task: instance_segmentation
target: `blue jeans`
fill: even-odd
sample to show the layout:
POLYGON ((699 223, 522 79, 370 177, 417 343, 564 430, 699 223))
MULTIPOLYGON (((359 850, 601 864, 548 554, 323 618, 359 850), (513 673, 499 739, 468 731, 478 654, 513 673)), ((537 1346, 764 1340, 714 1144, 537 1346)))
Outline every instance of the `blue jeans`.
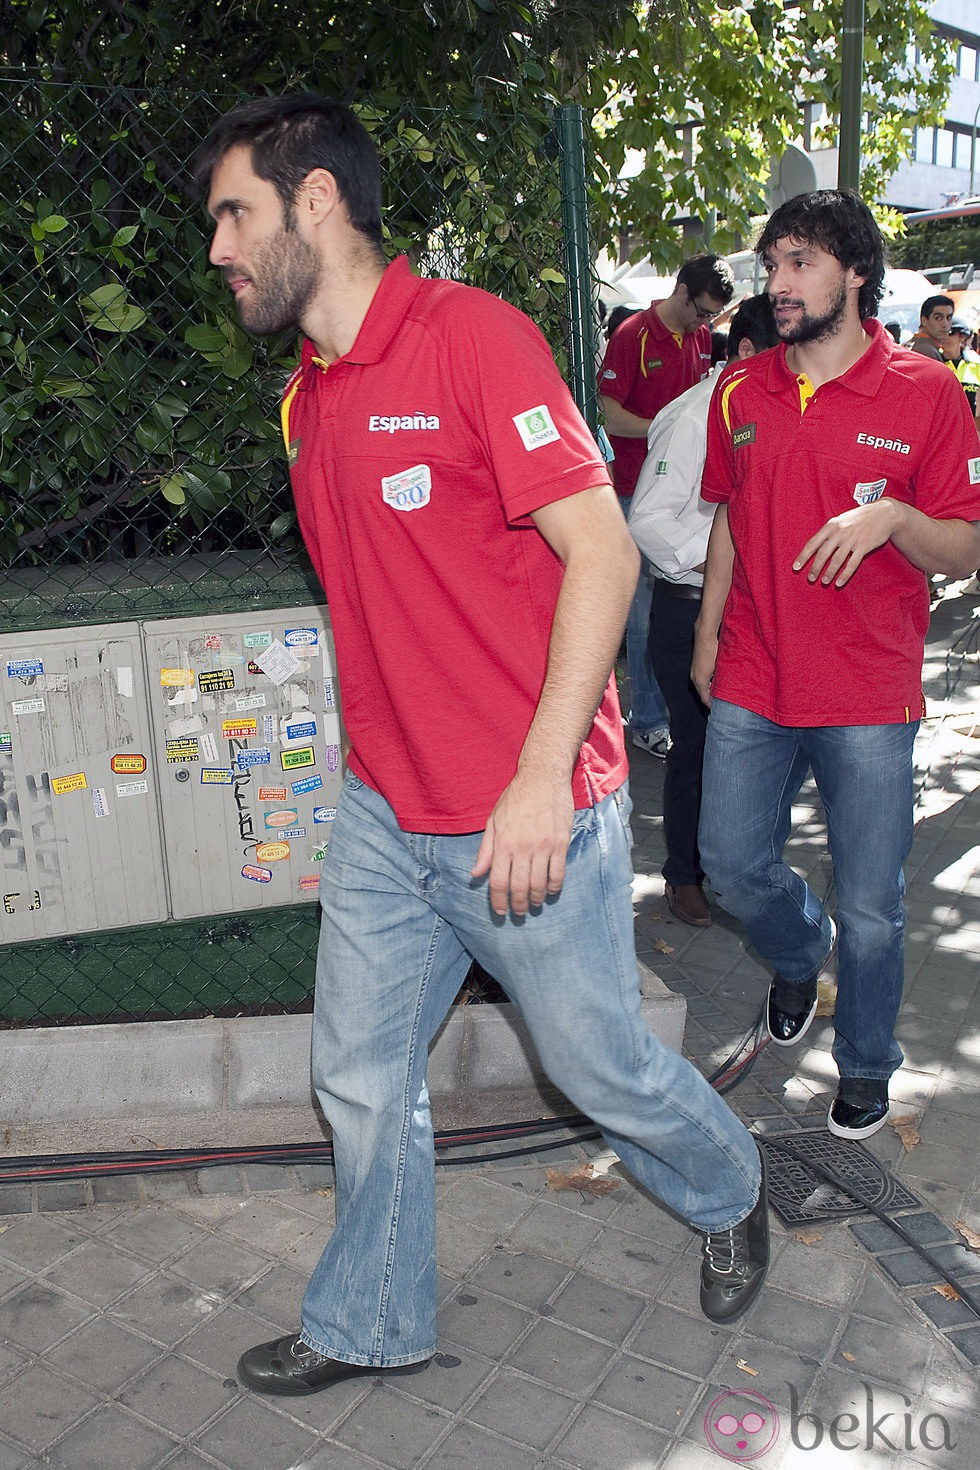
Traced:
POLYGON ((690 674, 694 643, 694 626, 701 606, 700 599, 682 599, 668 593, 659 580, 653 587, 653 607, 648 654, 668 706, 671 744, 666 756, 663 795, 663 817, 666 858, 662 871, 665 881, 673 887, 699 884, 704 876, 697 843, 701 797, 703 752, 708 714, 691 681, 690 674))
POLYGON ((549 1077, 599 1125, 611 1146, 640 1182, 698 1228, 723 1230, 745 1218, 759 1195, 759 1156, 753 1137, 693 1067, 652 1035, 641 1017, 633 929, 626 788, 576 814, 562 893, 522 919, 494 917, 485 881, 469 877, 482 835, 438 836, 402 832, 384 798, 351 775, 347 776, 321 878, 322 911, 313 1035, 313 1076, 318 1098, 334 1132, 337 1224, 310 1281, 302 1306, 302 1338, 312 1348, 343 1361, 370 1366, 396 1366, 428 1358, 435 1349, 436 1272, 433 1134, 426 1083, 427 1051, 474 956, 519 1005, 549 1077))
POLYGON ((705 749, 699 842, 702 863, 720 904, 744 923, 750 941, 768 965, 789 982, 810 983, 828 956, 833 931, 820 899, 782 858, 791 827, 791 805, 811 769, 824 807, 837 901, 838 978, 833 1055, 842 1077, 888 1078, 904 1059, 893 1033, 901 999, 904 974, 904 882, 902 867, 914 836, 912 750, 918 724, 797 728, 780 726, 734 704, 712 701, 705 749))

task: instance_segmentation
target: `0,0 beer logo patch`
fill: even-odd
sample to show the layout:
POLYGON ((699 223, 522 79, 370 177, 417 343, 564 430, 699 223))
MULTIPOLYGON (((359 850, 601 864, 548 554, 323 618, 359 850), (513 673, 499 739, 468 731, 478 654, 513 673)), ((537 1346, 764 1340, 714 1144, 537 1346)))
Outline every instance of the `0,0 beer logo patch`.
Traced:
POLYGON ((381 484, 384 501, 397 511, 408 512, 428 505, 431 495, 432 481, 430 467, 424 465, 418 465, 392 476, 382 477, 381 484))

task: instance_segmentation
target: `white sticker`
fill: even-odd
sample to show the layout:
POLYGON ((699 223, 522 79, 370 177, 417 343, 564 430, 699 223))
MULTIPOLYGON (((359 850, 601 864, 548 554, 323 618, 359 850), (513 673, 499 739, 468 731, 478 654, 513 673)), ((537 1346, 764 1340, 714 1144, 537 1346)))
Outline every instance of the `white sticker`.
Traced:
POLYGON ((393 476, 382 477, 381 484, 384 501, 397 511, 408 512, 423 507, 429 503, 431 496, 432 481, 430 468, 425 464, 412 467, 393 476))
POLYGON ((134 693, 134 686, 133 669, 129 666, 120 666, 116 671, 117 691, 122 698, 132 698, 134 693))
POLYGON ((276 639, 255 658, 255 662, 275 685, 282 685, 302 668, 300 661, 283 644, 280 640, 276 639))
POLYGON ((555 426, 548 407, 543 404, 515 416, 513 420, 526 450, 531 451, 560 439, 560 434, 555 426))
POLYGON ((235 699, 234 704, 234 708, 239 711, 243 711, 251 709, 265 707, 267 700, 265 693, 257 693, 250 695, 235 699))
POLYGON ((19 716, 24 714, 37 713, 44 711, 45 707, 45 703, 43 699, 37 698, 28 700, 16 701, 12 701, 11 706, 12 713, 19 716))
POLYGON ((209 732, 205 732, 200 735, 199 742, 199 748, 202 756, 206 763, 215 764, 218 759, 217 743, 213 734, 209 732))
POLYGON ((149 790, 149 785, 147 780, 140 780, 122 784, 117 784, 116 789, 117 794, 120 798, 142 794, 147 794, 149 790))
POLYGON ((94 813, 97 818, 106 817, 109 813, 105 788, 92 788, 91 794, 94 813))

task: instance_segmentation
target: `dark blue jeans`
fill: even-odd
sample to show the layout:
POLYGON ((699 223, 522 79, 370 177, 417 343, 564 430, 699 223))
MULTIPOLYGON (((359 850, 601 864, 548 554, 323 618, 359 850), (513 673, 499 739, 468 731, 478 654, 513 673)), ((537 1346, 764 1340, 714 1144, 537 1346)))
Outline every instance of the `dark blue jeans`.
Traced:
POLYGON ((649 644, 649 658, 669 712, 671 746, 667 754, 663 801, 664 835, 667 856, 662 871, 666 882, 673 886, 700 883, 703 878, 698 846, 698 831, 702 783, 702 764, 708 713, 690 681, 695 622, 700 608, 700 599, 682 599, 665 591, 662 582, 654 581, 649 644))
POLYGON ((790 983, 808 983, 818 971, 830 948, 832 929, 819 897, 784 860, 783 849, 790 833, 792 804, 810 768, 823 803, 837 896, 838 978, 833 1055, 842 1076, 887 1079, 904 1059, 893 1034, 903 988, 904 916, 902 867, 913 838, 912 750, 918 724, 794 728, 781 726, 740 707, 715 698, 712 704, 704 762, 704 793, 700 840, 707 875, 722 907, 741 920, 756 951, 790 983))

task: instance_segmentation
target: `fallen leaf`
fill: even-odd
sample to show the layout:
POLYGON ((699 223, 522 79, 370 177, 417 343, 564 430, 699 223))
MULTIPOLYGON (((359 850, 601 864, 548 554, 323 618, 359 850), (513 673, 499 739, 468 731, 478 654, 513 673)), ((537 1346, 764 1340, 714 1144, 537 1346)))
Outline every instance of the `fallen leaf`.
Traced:
POLYGON ((668 955, 674 953, 674 947, 670 945, 663 939, 657 939, 654 943, 654 948, 659 952, 668 955))
POLYGON ((326 1198, 330 1197, 333 1193, 333 1187, 323 1187, 315 1192, 320 1196, 326 1198))
POLYGON ((736 1359, 736 1366, 742 1371, 753 1376, 758 1376, 758 1371, 749 1366, 743 1359, 736 1359))
POLYGON ((969 1248, 975 1251, 980 1251, 980 1234, 966 1225, 964 1221, 956 1221, 953 1228, 961 1235, 969 1248))
POLYGON ((911 1151, 920 1141, 920 1136, 917 1126, 919 1119, 913 1115, 903 1115, 890 1121, 889 1125, 898 1133, 905 1151, 911 1151))
POLYGON ((948 1300, 961 1300, 960 1295, 950 1283, 935 1284, 930 1288, 935 1292, 948 1300))
POLYGON ((833 979, 826 978, 818 981, 818 1002, 815 1014, 818 1017, 829 1017, 834 1015, 837 994, 837 985, 833 979))
POLYGON ((856 1361, 855 1355, 847 1351, 842 1350, 841 1355, 844 1359, 850 1362, 856 1361))
POLYGON ((793 1233, 795 1239, 806 1245, 813 1245, 823 1238, 821 1232, 811 1231, 798 1231, 793 1233))
POLYGON ((578 1190, 584 1195, 601 1197, 615 1190, 619 1185, 619 1181, 601 1176, 610 1165, 597 1169, 590 1161, 569 1172, 549 1167, 545 1171, 548 1187, 554 1191, 571 1190, 578 1190))

